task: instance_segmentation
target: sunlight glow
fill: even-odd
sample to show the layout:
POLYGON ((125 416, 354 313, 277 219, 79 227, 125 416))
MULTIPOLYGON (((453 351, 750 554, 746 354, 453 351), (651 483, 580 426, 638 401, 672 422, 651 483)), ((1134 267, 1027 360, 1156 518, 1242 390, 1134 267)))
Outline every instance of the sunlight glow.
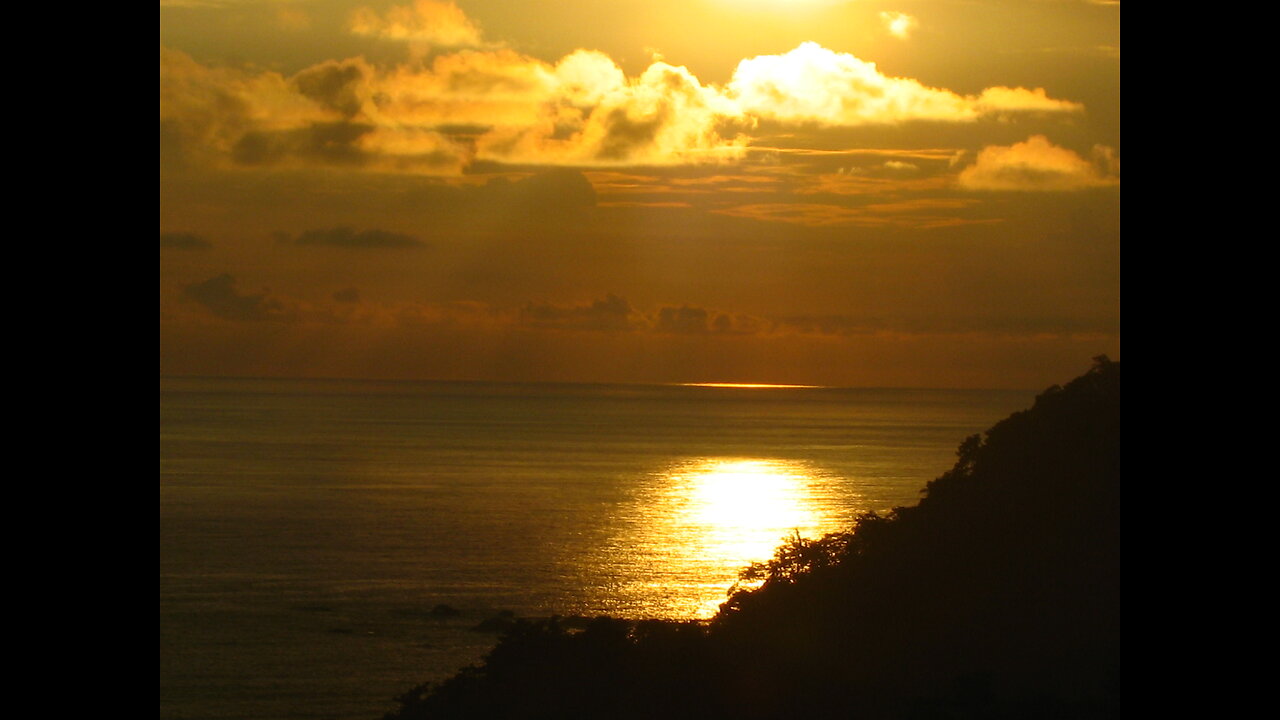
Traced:
POLYGON ((786 12, 794 12, 800 10, 813 10, 846 4, 853 0, 718 0, 723 4, 731 5, 735 8, 742 10, 764 11, 781 13, 786 12))
POLYGON ((670 545, 669 570, 676 570, 708 581, 699 609, 704 617, 713 614, 724 599, 724 592, 736 579, 736 573, 752 562, 768 559, 784 536, 796 530, 809 535, 822 521, 820 504, 812 494, 810 470, 800 463, 762 459, 704 459, 673 469, 663 503, 668 511, 663 513, 666 527, 661 530, 670 545))
POLYGON ((819 388, 824 386, 810 385, 784 384, 754 383, 704 382, 706 383, 681 383, 681 385, 691 387, 734 388, 761 389, 815 388, 819 388))
POLYGON ((695 457, 676 459, 640 485, 645 488, 618 509, 614 532, 585 563, 590 574, 613 579, 601 586, 608 591, 589 599, 582 610, 590 614, 693 619, 713 617, 733 587, 750 588, 754 583, 739 584, 741 571, 753 563, 767 561, 794 532, 811 539, 847 527, 861 505, 861 494, 845 478, 835 476, 812 463, 799 460, 743 456, 695 457))
POLYGON ((915 29, 917 22, 915 18, 907 14, 899 12, 883 11, 879 14, 883 24, 888 32, 892 35, 901 39, 907 39, 911 31, 915 29))
MULTIPOLYGON (((759 546, 758 530, 762 528, 792 527, 807 523, 809 519, 801 504, 799 481, 804 478, 790 469, 768 461, 752 460, 714 461, 690 474, 673 478, 684 483, 677 486, 685 504, 684 518, 702 529, 719 548, 741 553, 745 559, 752 554, 751 549, 759 546)), ((770 537, 761 549, 768 553, 777 539, 770 537)))

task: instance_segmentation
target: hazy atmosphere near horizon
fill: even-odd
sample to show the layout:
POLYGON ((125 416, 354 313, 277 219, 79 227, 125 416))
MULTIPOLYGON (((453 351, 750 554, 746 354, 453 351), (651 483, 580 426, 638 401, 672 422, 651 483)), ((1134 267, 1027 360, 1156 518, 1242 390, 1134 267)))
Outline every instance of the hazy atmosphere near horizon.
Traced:
POLYGON ((753 383, 866 387, 1038 389, 1074 376, 1096 354, 1120 355, 1120 3, 1077 0, 457 0, 162 0, 160 10, 160 375, 195 376, 650 383, 753 383))

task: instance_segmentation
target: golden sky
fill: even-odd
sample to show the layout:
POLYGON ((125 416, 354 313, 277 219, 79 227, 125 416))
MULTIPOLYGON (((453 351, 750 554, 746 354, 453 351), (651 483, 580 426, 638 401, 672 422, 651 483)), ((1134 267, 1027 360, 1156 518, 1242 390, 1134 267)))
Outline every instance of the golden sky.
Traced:
POLYGON ((160 370, 167 374, 614 382, 719 382, 827 385, 1039 388, 1077 374, 1099 353, 1120 357, 1119 3, 1082 0, 408 0, 162 0, 160 8, 160 370))

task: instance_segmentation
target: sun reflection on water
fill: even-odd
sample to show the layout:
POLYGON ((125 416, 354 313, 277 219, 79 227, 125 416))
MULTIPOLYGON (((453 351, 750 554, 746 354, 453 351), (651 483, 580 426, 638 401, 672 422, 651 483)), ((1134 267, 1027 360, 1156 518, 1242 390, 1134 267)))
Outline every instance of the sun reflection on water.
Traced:
POLYGON ((699 555, 742 566, 770 555, 780 536, 791 529, 814 525, 815 509, 807 491, 806 476, 797 468, 767 460, 711 460, 673 474, 668 499, 674 510, 673 534, 683 538, 684 544, 699 555))
POLYGON ((803 462, 758 458, 698 458, 679 462, 654 476, 620 519, 620 532, 605 552, 602 571, 611 576, 606 597, 601 597, 604 611, 631 616, 702 618, 713 616, 744 566, 770 558, 784 537, 796 531, 811 538, 843 527, 858 499, 843 482, 803 462))

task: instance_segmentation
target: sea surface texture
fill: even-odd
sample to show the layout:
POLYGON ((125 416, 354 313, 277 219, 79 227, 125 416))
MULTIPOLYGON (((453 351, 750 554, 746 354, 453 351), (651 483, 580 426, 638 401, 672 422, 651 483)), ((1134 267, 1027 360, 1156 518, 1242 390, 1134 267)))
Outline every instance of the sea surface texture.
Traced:
POLYGON ((951 467, 960 441, 1032 402, 1034 391, 978 391, 194 379, 160 380, 160 714, 162 719, 373 719, 395 706, 394 696, 425 680, 440 680, 488 651, 496 636, 472 629, 505 610, 520 616, 711 617, 746 564, 767 559, 784 537, 796 532, 811 537, 848 527, 859 514, 915 503, 924 484, 951 467))

